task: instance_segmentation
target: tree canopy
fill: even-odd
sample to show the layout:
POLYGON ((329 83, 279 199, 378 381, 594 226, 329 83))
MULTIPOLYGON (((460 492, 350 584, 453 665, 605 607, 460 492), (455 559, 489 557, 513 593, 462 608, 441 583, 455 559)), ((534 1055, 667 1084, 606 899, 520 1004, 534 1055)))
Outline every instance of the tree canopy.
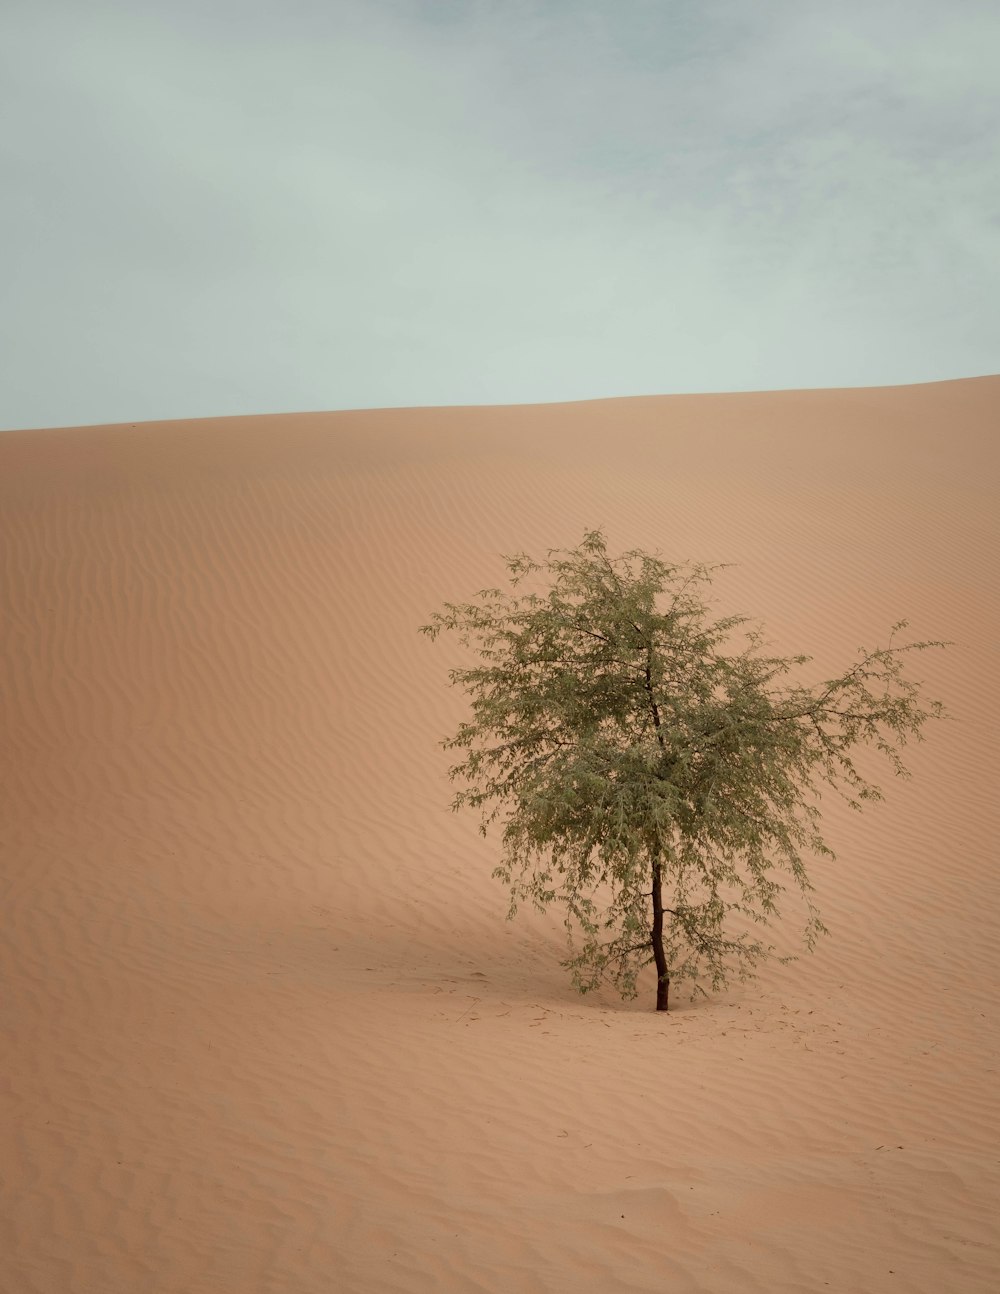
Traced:
POLYGON ((851 752, 868 745, 884 754, 896 775, 909 776, 898 751, 944 706, 920 700, 919 685, 904 676, 902 656, 946 642, 895 642, 907 620, 894 624, 885 647, 859 648, 859 659, 839 676, 810 687, 784 680, 811 656, 767 656, 762 635, 744 615, 714 619, 701 591, 725 564, 670 563, 637 549, 611 559, 602 531, 591 530, 575 550, 551 549, 543 563, 523 553, 505 557, 511 591, 527 580, 548 584, 547 591, 511 592, 487 587, 466 604, 445 603, 420 630, 433 638, 446 629, 478 654, 480 664, 448 672, 470 697, 472 716, 441 746, 466 752, 448 776, 464 781, 451 806, 480 808, 482 835, 502 815, 502 859, 493 873, 510 887, 510 918, 523 900, 562 906, 569 940, 567 966, 580 992, 611 981, 624 997, 635 997, 639 970, 653 962, 657 973, 657 1010, 668 1009, 670 982, 689 981, 694 992, 725 987, 731 976, 746 980, 774 949, 754 933, 775 918, 789 879, 805 899, 804 945, 811 950, 825 929, 816 907, 802 852, 834 858, 820 832, 816 791, 826 782, 856 810, 883 795, 857 768, 851 752))

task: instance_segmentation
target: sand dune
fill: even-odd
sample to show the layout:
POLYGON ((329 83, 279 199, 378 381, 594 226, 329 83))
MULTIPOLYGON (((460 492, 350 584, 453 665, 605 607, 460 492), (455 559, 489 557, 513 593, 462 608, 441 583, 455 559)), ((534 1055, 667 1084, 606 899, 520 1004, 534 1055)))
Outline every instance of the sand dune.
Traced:
POLYGON ((0 532, 3 591, 3 1099, 0 1288, 5 1294, 417 1294, 569 1294, 997 1291, 1000 1200, 1000 873, 997 863, 999 377, 903 388, 613 400, 561 406, 355 412, 22 432, 0 435, 0 532), (839 860, 813 868, 830 937, 814 956, 665 1017, 607 994, 579 998, 560 968, 561 924, 532 914, 506 925, 506 894, 490 877, 497 846, 449 808, 448 755, 436 746, 465 710, 445 681, 454 648, 416 633, 431 611, 502 578, 501 553, 571 546, 598 525, 615 551, 638 545, 680 559, 737 562, 713 586, 721 610, 761 616, 777 651, 813 653, 813 677, 843 665, 905 615, 913 637, 955 639, 948 652, 921 653, 914 672, 956 717, 908 752, 912 781, 882 777, 888 800, 860 817, 831 801, 825 823, 839 860))

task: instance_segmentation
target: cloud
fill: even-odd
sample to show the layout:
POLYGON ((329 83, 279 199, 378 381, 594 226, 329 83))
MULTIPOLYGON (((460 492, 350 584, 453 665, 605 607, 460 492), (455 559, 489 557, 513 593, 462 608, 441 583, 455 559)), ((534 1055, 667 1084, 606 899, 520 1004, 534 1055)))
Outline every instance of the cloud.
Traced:
POLYGON ((994 160, 1000 108, 995 92, 1000 16, 984 3, 808 4, 531 2, 181 3, 81 9, 40 2, 11 10, 4 76, 9 102, 0 155, 19 195, 1 218, 0 233, 16 253, 0 334, 8 365, 0 426, 290 409, 557 399, 646 392, 919 381, 995 370, 1000 328, 993 302, 1000 287, 1000 182, 994 160))

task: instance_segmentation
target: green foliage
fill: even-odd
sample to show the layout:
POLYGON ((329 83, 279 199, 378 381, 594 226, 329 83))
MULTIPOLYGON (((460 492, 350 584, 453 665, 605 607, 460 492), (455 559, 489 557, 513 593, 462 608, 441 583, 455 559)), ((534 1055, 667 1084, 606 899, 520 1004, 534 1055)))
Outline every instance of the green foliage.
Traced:
POLYGON ((602 531, 594 529, 575 550, 551 550, 542 564, 522 553, 505 558, 511 589, 536 576, 548 581, 547 592, 507 593, 497 588, 482 589, 471 604, 446 604, 421 630, 432 638, 447 629, 478 654, 481 664, 448 674, 471 698, 472 717, 441 745, 467 752, 449 774, 466 782, 451 806, 480 808, 483 835, 503 812, 503 860, 493 873, 509 886, 511 918, 522 900, 563 905, 571 951, 566 963, 580 992, 609 979, 625 997, 635 997, 637 973, 652 960, 651 899, 663 880, 663 942, 668 978, 723 988, 732 974, 745 980, 774 949, 746 931, 732 932, 733 916, 767 927, 790 877, 806 903, 805 944, 810 950, 825 928, 814 905, 801 851, 834 858, 818 831, 818 783, 828 783, 856 809, 883 796, 856 768, 850 751, 868 744, 886 755, 897 775, 908 776, 897 751, 944 707, 938 702, 920 703, 917 685, 902 676, 902 656, 943 642, 893 643, 906 621, 895 623, 887 647, 865 650, 847 672, 810 689, 780 681, 809 658, 763 655, 761 633, 743 629, 739 650, 728 644, 747 616, 712 619, 700 593, 719 566, 669 564, 637 549, 611 560, 602 531))

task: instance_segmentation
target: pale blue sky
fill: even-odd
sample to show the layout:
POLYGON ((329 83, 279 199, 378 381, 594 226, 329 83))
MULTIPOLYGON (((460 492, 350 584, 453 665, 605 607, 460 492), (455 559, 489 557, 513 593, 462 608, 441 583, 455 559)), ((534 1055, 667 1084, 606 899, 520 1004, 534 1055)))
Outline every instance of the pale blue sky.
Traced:
POLYGON ((1000 372, 1000 8, 994 0, 318 0, 4 0, 0 22, 0 249, 0 427, 401 405, 531 402, 634 394, 907 383, 1000 372))

